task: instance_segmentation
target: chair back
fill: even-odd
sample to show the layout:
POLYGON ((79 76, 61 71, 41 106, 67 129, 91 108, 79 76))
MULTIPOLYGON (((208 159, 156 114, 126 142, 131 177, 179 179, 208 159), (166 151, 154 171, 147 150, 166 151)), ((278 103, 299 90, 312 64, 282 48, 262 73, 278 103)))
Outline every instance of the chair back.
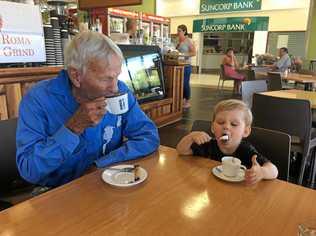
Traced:
POLYGON ((278 179, 288 181, 289 179, 290 152, 291 138, 288 134, 282 132, 265 129, 256 127, 252 127, 252 130, 250 135, 247 139, 257 150, 261 154, 269 159, 278 169, 279 174, 278 175, 278 179))
POLYGON ((249 69, 251 70, 246 70, 246 80, 251 80, 249 81, 256 80, 255 70, 249 69))
POLYGON ((192 125, 191 131, 203 131, 207 133, 211 136, 213 136, 211 130, 211 123, 210 121, 202 120, 195 120, 192 125))
POLYGON ((9 191, 14 189, 15 187, 25 183, 25 181, 21 178, 17 168, 16 161, 16 136, 17 120, 15 117, 14 119, 4 120, 0 121, 0 187, 0 193, 5 193, 9 191))
POLYGON ((268 81, 267 79, 268 85, 268 89, 269 91, 273 91, 282 90, 282 81, 281 74, 279 73, 272 73, 268 72, 268 81))
POLYGON ((235 80, 235 79, 230 77, 225 74, 225 68, 223 64, 221 64, 220 67, 220 78, 223 80, 235 80))
POLYGON ((266 80, 254 80, 252 81, 242 81, 241 85, 242 93, 242 99, 248 106, 250 109, 252 106, 252 104, 253 94, 257 92, 263 92, 267 91, 267 84, 266 80))
POLYGON ((311 116, 310 102, 306 100, 294 99, 283 98, 275 97, 267 95, 259 94, 253 94, 253 101, 252 112, 254 117, 253 124, 254 126, 273 130, 280 131, 299 138, 303 151, 303 155, 307 155, 309 147, 309 143, 311 136, 311 116))

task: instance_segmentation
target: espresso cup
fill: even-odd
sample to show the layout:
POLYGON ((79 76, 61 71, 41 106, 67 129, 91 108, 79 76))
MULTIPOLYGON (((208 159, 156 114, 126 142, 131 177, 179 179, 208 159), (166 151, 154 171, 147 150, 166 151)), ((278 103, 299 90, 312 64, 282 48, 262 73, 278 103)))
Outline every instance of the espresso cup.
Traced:
POLYGON ((116 115, 118 115, 126 113, 128 110, 128 93, 120 93, 113 96, 105 98, 107 103, 106 110, 110 113, 116 115))
POLYGON ((235 158, 231 156, 226 156, 221 159, 222 160, 222 164, 223 174, 228 177, 234 177, 238 175, 241 168, 242 169, 246 170, 246 167, 242 165, 241 164, 241 160, 237 158, 235 158))

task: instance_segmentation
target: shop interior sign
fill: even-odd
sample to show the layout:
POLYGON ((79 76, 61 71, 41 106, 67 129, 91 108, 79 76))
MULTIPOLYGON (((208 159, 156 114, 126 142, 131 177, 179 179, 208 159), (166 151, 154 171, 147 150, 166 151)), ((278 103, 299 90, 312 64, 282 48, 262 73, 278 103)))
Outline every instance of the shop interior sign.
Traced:
POLYGON ((261 0, 200 0, 200 13, 207 13, 226 12, 239 11, 260 10, 261 8, 261 0))
POLYGON ((257 31, 267 31, 268 29, 269 17, 233 17, 229 18, 215 18, 196 20, 193 21, 193 32, 234 32, 257 31))
POLYGON ((288 47, 288 43, 289 35, 278 35, 277 42, 277 48, 286 47, 288 47))
POLYGON ((4 1, 0 1, 0 63, 14 63, 37 62, 42 62, 46 61, 45 47, 42 21, 40 11, 38 6, 4 1))

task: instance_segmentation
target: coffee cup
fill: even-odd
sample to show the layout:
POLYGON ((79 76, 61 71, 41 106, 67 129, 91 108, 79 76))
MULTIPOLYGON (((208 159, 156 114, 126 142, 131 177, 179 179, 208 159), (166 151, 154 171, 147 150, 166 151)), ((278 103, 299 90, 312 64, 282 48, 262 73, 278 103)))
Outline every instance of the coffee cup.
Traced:
POLYGON ((231 156, 226 156, 221 159, 222 160, 222 164, 223 174, 228 177, 234 177, 238 175, 240 171, 240 169, 246 170, 246 167, 243 165, 241 165, 241 160, 237 158, 235 158, 231 156))
POLYGON ((109 97, 106 97, 107 107, 106 105, 106 110, 110 113, 116 115, 120 115, 126 113, 128 110, 128 93, 119 93, 109 97))

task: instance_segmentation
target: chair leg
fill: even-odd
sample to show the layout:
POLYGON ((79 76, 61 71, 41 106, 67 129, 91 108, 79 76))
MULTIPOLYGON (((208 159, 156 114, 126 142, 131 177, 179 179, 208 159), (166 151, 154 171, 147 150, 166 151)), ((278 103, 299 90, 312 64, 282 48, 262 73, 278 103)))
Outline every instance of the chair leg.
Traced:
POLYGON ((224 81, 225 81, 223 78, 221 88, 221 92, 223 92, 224 81))
POLYGON ((303 153, 302 158, 301 166, 300 171, 298 183, 300 185, 302 185, 304 176, 305 169, 307 160, 310 154, 311 154, 309 150, 307 153, 303 153))
POLYGON ((237 82, 238 81, 234 80, 233 93, 234 94, 238 94, 238 87, 237 82))
POLYGON ((312 152, 311 150, 310 161, 310 169, 308 178, 308 182, 311 183, 312 175, 313 170, 312 172, 313 169, 312 168, 314 164, 314 158, 313 158, 315 154, 315 148, 313 148, 312 152))
POLYGON ((220 87, 220 84, 221 78, 219 77, 217 88, 218 91, 220 87))
POLYGON ((311 183, 310 181, 310 187, 313 188, 314 188, 315 183, 316 167, 316 148, 314 148, 313 151, 313 155, 311 156, 312 160, 311 167, 312 167, 310 171, 312 175, 310 179, 311 183))

